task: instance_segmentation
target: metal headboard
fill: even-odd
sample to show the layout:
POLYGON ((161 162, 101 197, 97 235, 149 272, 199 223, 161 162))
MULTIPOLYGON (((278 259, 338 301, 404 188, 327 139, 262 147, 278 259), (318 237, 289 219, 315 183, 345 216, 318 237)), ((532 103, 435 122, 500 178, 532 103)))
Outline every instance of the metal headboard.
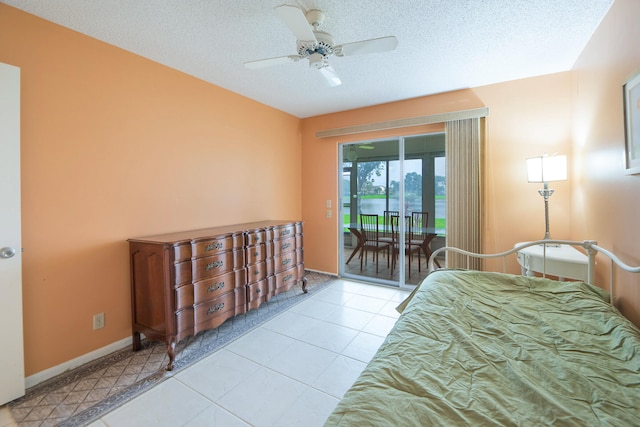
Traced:
MULTIPOLYGON (((429 272, 436 270, 435 258, 440 254, 450 252, 457 253, 466 256, 467 264, 468 269, 471 258, 485 259, 502 258, 502 263, 503 273, 506 272, 506 260, 509 255, 515 254, 522 249, 532 246, 543 245, 543 276, 545 276, 546 268, 546 250, 547 246, 568 245, 575 247, 580 247, 584 249, 588 258, 587 283, 595 284, 595 257, 598 252, 602 253, 610 259, 610 263, 609 292, 612 303, 613 299, 613 280, 614 264, 623 270, 634 273, 640 273, 640 266, 630 266, 622 261, 615 255, 609 251, 597 245, 597 242, 593 240, 575 241, 565 240, 540 240, 519 244, 513 248, 503 252, 492 254, 480 254, 467 251, 457 248, 447 246, 434 250, 429 260, 429 272)), ((446 261, 444 267, 447 268, 446 261)))

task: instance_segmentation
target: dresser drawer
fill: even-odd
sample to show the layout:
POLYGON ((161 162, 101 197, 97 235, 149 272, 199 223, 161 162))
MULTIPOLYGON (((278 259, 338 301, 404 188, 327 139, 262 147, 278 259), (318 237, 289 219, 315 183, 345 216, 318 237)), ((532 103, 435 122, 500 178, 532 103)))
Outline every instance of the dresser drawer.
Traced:
POLYGON ((273 228, 273 239, 282 239, 294 236, 296 234, 295 231, 295 226, 293 223, 288 225, 278 226, 273 228))
POLYGON ((176 310, 181 310, 188 307, 193 307, 194 301, 194 288, 193 284, 188 283, 175 289, 176 301, 176 310))
POLYGON ((235 288, 234 291, 226 293, 219 297, 202 303, 195 306, 194 335, 201 331, 217 327, 222 324, 225 320, 238 314, 246 313, 246 288, 235 288))
POLYGON ((191 242, 193 255, 196 258, 213 255, 231 250, 235 248, 239 248, 244 246, 244 242, 243 235, 238 233, 239 234, 232 234, 211 238, 195 239, 191 242))
POLYGON ((291 236, 293 237, 276 240, 275 239, 273 243, 274 251, 274 256, 277 256, 286 253, 294 251, 296 248, 296 241, 295 236, 291 236))
POLYGON ((296 252, 291 252, 279 256, 275 256, 273 259, 274 267, 274 271, 276 274, 291 268, 295 266, 297 262, 296 252))
POLYGON ((265 259, 266 271, 266 275, 267 277, 272 276, 275 274, 274 265, 274 261, 273 257, 272 257, 265 259))
POLYGON ((268 274, 267 263, 263 261, 247 267, 247 282, 248 284, 257 282, 266 278, 268 274))
POLYGON ((191 242, 182 242, 174 245, 174 258, 175 262, 179 262, 186 261, 190 260, 192 255, 191 246, 191 242))
POLYGON ((202 280, 194 283, 193 289, 194 297, 194 303, 197 304, 201 303, 209 299, 215 298, 223 294, 231 291, 238 287, 244 288, 246 284, 246 269, 239 269, 215 277, 202 280))
POLYGON ((185 337, 193 335, 194 325, 194 310, 192 306, 176 312, 176 327, 177 335, 176 340, 179 341, 185 337))
POLYGON ((192 259, 193 281, 198 281, 210 277, 214 277, 227 272, 231 271, 235 268, 242 268, 244 264, 244 249, 229 251, 216 255, 192 259))
POLYGON ((257 244, 259 245, 250 246, 246 248, 246 260, 248 265, 251 265, 263 261, 267 258, 268 254, 267 245, 263 244, 257 244))
POLYGON ((247 246, 251 246, 265 243, 267 240, 267 235, 265 229, 260 229, 258 230, 254 230, 248 231, 245 237, 245 243, 247 246))
POLYGON ((192 266, 191 261, 185 261, 178 263, 174 264, 174 269, 175 279, 174 286, 178 287, 186 283, 190 283, 192 280, 192 266))
POLYGON ((246 287, 247 295, 247 306, 249 310, 256 309, 264 302, 269 300, 271 296, 271 290, 269 285, 273 286, 274 282, 267 279, 265 279, 255 283, 251 284, 246 287))
POLYGON ((295 284, 298 279, 298 267, 294 267, 275 275, 275 286, 274 293, 276 294, 287 291, 289 289, 295 284))

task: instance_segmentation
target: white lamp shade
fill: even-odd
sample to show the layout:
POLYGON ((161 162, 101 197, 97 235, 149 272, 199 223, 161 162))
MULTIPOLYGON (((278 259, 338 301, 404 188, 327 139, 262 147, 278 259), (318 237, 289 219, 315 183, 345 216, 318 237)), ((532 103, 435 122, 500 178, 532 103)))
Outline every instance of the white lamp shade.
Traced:
POLYGON ((567 180, 567 160, 565 155, 560 155, 556 156, 544 156, 527 159, 528 182, 549 182, 554 181, 567 180))

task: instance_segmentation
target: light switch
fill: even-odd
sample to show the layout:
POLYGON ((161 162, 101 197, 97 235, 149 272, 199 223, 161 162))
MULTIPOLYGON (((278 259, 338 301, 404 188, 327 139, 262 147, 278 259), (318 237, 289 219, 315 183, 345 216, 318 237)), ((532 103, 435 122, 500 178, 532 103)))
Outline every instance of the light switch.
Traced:
POLYGON ((326 207, 327 209, 331 209, 332 207, 332 201, 329 199, 327 199, 326 202, 326 207))
POLYGON ((326 217, 328 218, 332 218, 332 211, 331 209, 327 209, 326 212, 326 217))

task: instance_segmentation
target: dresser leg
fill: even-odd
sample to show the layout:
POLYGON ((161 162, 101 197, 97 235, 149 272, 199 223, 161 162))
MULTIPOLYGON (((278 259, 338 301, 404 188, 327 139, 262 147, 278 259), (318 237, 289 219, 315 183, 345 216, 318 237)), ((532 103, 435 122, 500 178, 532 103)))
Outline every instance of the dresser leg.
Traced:
POLYGON ((307 279, 308 278, 304 277, 302 279, 302 289, 303 293, 308 293, 307 286, 307 279))
POLYGON ((170 342, 168 343, 167 348, 167 353, 169 357, 169 361, 166 370, 169 371, 173 370, 173 364, 175 360, 176 350, 176 342, 175 338, 172 338, 170 342))
POLYGON ((141 345, 141 339, 140 332, 136 331, 132 333, 132 348, 133 352, 141 350, 142 346, 141 345))

